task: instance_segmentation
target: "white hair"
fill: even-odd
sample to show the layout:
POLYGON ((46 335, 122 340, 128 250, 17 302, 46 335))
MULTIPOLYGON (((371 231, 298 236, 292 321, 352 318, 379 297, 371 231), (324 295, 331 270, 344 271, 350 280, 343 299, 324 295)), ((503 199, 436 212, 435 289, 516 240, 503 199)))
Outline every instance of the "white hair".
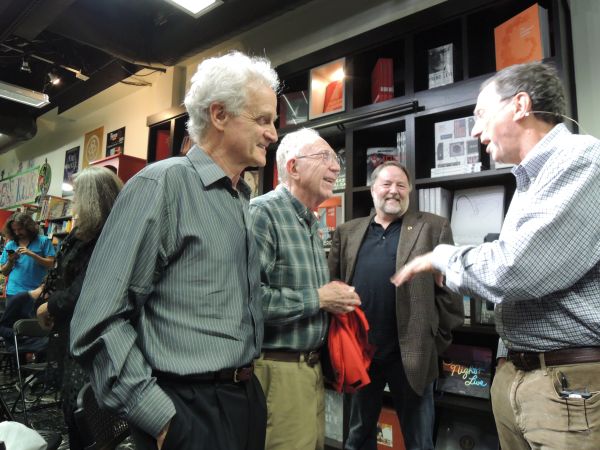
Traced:
POLYGON ((193 142, 199 144, 208 129, 210 121, 209 108, 212 103, 219 102, 223 104, 226 111, 235 116, 240 114, 245 105, 247 90, 250 85, 265 85, 271 88, 276 94, 279 89, 279 79, 277 74, 273 69, 269 60, 261 57, 250 57, 238 51, 234 51, 222 56, 206 59, 198 65, 198 69, 191 79, 191 86, 185 97, 184 101, 189 117, 187 125, 188 132, 193 142))
POLYGON ((279 181, 281 183, 287 183, 288 177, 287 169, 286 167, 289 160, 299 155, 301 151, 305 146, 314 144, 320 137, 319 133, 313 129, 303 128, 288 134, 281 140, 276 153, 276 158, 279 181))

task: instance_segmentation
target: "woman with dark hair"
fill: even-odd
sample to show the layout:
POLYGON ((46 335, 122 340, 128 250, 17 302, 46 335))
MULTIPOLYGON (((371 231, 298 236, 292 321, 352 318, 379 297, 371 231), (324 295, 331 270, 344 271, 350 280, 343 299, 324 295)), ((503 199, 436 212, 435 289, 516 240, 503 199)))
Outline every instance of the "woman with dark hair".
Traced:
POLYGON ((62 389, 63 411, 69 434, 70 449, 74 450, 84 448, 73 418, 77 394, 88 378, 70 356, 68 351, 69 333, 69 324, 82 287, 89 261, 98 238, 122 186, 121 180, 110 170, 102 167, 90 166, 82 171, 75 179, 73 211, 75 227, 64 240, 58 253, 56 266, 49 272, 44 284, 31 294, 37 301, 37 317, 42 327, 55 331, 59 337, 60 353, 65 355, 62 370, 62 389))
POLYGON ((27 213, 15 213, 6 222, 3 232, 6 238, 9 239, 0 258, 0 270, 5 276, 9 276, 6 288, 7 299, 21 292, 26 292, 37 288, 41 283, 49 268, 54 265, 55 250, 51 242, 47 237, 40 234, 38 225, 27 213))

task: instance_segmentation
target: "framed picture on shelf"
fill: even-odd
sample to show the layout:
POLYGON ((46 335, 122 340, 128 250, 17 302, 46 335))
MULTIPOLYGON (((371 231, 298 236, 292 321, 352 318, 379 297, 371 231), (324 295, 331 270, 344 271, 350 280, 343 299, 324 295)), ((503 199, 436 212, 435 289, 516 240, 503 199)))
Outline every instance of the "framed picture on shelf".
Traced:
POLYGON ((280 95, 279 113, 280 127, 295 125, 308 121, 308 92, 304 89, 303 91, 291 92, 280 95))
POLYGON ((309 119, 317 118, 322 116, 344 111, 345 109, 345 57, 311 69, 310 74, 309 119))
POLYGON ((334 193, 334 195, 320 204, 317 211, 319 222, 319 232, 323 241, 323 246, 327 252, 331 247, 331 240, 336 227, 344 223, 344 192, 334 193))

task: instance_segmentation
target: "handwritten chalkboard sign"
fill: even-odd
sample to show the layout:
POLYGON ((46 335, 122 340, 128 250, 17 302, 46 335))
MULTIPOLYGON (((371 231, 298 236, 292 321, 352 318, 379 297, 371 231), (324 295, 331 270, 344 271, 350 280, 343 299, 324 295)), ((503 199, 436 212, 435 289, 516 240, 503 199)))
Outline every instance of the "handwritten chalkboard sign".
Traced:
POLYGON ((489 398, 489 392, 491 381, 491 373, 492 353, 491 349, 471 346, 453 344, 442 354, 442 371, 437 384, 438 391, 458 394, 468 396, 483 398, 489 398))
POLYGON ((49 184, 50 177, 48 171, 49 166, 43 166, 45 173, 41 173, 42 167, 36 166, 4 179, 0 183, 0 209, 9 209, 23 204, 36 202, 40 194, 40 190, 49 184))

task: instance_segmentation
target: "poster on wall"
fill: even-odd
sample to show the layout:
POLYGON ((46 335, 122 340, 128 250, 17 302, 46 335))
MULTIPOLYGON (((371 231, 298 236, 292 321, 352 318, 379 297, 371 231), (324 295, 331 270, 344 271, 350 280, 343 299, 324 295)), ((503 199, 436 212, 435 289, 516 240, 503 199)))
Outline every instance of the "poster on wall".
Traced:
POLYGON ((63 180, 62 197, 66 197, 74 195, 72 189, 74 177, 77 174, 79 166, 79 159, 80 147, 78 146, 73 148, 66 151, 65 155, 65 159, 63 180))
POLYGON ((45 172, 41 175, 41 167, 37 166, 22 171, 14 175, 4 178, 0 183, 0 209, 9 209, 24 204, 31 203, 35 203, 40 193, 41 184, 49 184, 49 174, 45 172))
POLYGON ((82 164, 82 168, 88 167, 90 163, 100 159, 103 157, 102 151, 103 145, 103 140, 104 130, 103 126, 96 129, 85 134, 84 141, 83 157, 82 164))
POLYGON ((106 152, 105 155, 106 157, 124 153, 125 127, 120 128, 107 134, 106 152))

